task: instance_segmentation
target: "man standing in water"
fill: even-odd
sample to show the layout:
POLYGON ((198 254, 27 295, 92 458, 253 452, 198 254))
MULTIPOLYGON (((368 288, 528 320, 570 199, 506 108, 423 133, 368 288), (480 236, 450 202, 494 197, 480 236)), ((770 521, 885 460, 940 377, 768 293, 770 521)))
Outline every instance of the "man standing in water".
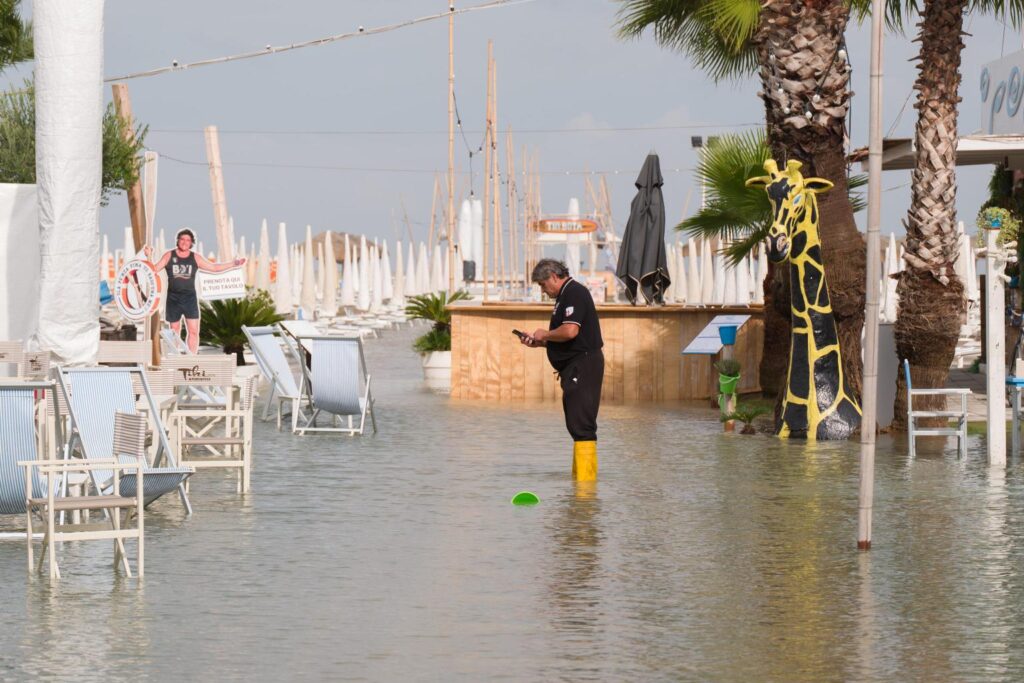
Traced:
POLYGON ((552 259, 542 259, 534 267, 531 278, 547 296, 556 300, 548 330, 538 329, 530 335, 523 335, 520 342, 529 347, 545 346, 549 362, 558 373, 563 395, 563 409, 567 428, 574 442, 573 478, 582 481, 596 480, 597 474, 597 451, 596 432, 604 370, 603 343, 595 304, 587 287, 571 278, 565 263, 552 259))
MULTIPOLYGON (((200 316, 195 284, 196 275, 199 270, 215 273, 226 271, 244 264, 246 258, 238 258, 230 263, 215 263, 192 251, 195 240, 194 232, 186 228, 178 232, 176 239, 176 248, 165 253, 154 266, 155 270, 166 269, 168 288, 165 319, 169 322, 174 334, 180 337, 180 321, 184 316, 187 330, 187 346, 190 353, 197 354, 199 342, 200 316)), ((146 245, 144 252, 147 259, 151 259, 152 248, 146 245)))

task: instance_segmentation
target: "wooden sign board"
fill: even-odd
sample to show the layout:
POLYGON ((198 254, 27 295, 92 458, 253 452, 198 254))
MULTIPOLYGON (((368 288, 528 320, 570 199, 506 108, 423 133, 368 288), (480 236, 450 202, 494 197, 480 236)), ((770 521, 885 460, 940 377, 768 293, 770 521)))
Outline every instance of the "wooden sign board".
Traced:
POLYGON ((752 316, 742 315, 723 315, 715 316, 712 320, 690 343, 681 353, 685 355, 717 355, 723 347, 718 331, 721 326, 733 325, 740 329, 752 316))
POLYGON ((597 224, 594 220, 573 218, 549 218, 547 219, 541 219, 533 222, 533 227, 536 232, 546 233, 567 234, 583 234, 597 231, 597 224))
POLYGON ((199 297, 205 300, 232 299, 244 297, 246 293, 245 288, 244 271, 241 266, 221 273, 208 273, 200 271, 198 275, 198 289, 199 297))

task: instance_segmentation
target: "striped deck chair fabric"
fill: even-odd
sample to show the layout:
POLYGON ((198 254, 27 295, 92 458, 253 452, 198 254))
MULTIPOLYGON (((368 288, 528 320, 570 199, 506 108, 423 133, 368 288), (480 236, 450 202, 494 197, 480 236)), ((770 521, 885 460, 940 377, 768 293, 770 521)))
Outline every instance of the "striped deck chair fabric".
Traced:
MULTIPOLYGON (((141 366, 133 368, 63 368, 59 373, 62 387, 70 394, 68 400, 72 426, 72 446, 77 445, 86 459, 108 459, 113 457, 126 464, 138 462, 133 454, 120 454, 115 451, 115 424, 117 414, 137 415, 135 393, 132 380, 133 375, 144 378, 141 366)), ((153 465, 145 468, 145 505, 149 504, 164 494, 177 490, 187 513, 191 513, 191 506, 184 488, 184 481, 195 472, 193 468, 176 466, 176 457, 171 450, 158 410, 143 378, 143 395, 148 401, 154 428, 154 439, 159 442, 153 465), (164 457, 169 463, 165 466, 159 466, 164 457)), ((112 485, 113 471, 93 470, 92 479, 99 492, 108 491, 112 485)), ((125 472, 121 477, 120 487, 125 490, 136 490, 135 473, 125 472)), ((144 425, 146 417, 139 415, 144 425)))
POLYGON ((261 373, 270 386, 262 419, 268 420, 272 405, 277 401, 277 425, 280 430, 284 405, 289 404, 294 429, 299 412, 299 406, 302 399, 302 392, 291 368, 285 350, 289 352, 298 364, 302 361, 286 336, 276 327, 242 327, 261 373))
MULTIPOLYGON (((19 383, 0 384, 0 514, 23 514, 26 510, 26 470, 18 465, 19 461, 36 460, 38 456, 35 413, 36 407, 36 388, 33 384, 19 383)), ((31 480, 31 497, 38 498, 47 496, 45 482, 34 467, 28 469, 31 480)))
POLYGON ((374 432, 377 431, 370 385, 371 376, 367 373, 360 340, 327 336, 310 338, 312 351, 311 368, 308 372, 306 386, 310 396, 310 409, 301 417, 295 431, 301 434, 310 431, 339 432, 353 434, 363 434, 366 417, 370 416, 374 432), (331 427, 320 427, 315 423, 321 412, 331 415, 331 427), (348 427, 336 427, 336 417, 347 418, 348 427), (358 426, 354 422, 354 418, 358 418, 358 426))

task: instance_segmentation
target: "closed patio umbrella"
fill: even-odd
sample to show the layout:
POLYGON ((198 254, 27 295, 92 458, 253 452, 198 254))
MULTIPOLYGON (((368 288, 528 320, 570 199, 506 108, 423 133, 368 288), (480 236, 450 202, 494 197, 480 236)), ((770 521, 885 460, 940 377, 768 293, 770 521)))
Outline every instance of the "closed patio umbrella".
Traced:
POLYGON ((403 259, 402 241, 396 241, 396 268, 395 268, 393 289, 391 303, 396 306, 405 306, 405 275, 403 259))
POLYGON ((344 234, 344 257, 341 290, 341 305, 344 307, 350 307, 355 305, 355 293, 353 283, 354 279, 353 262, 353 257, 349 234, 344 234))
POLYGON ((262 222, 260 233, 260 241, 255 286, 259 289, 271 292, 270 264, 270 246, 268 228, 266 218, 262 222))
POLYGON ((636 181, 637 193, 632 202, 630 214, 622 239, 616 276, 624 283, 627 297, 634 306, 638 300, 648 304, 664 302, 664 292, 670 281, 668 272, 664 241, 665 221, 665 210, 661 187, 664 183, 657 154, 648 154, 636 181))
POLYGON ((390 262, 390 258, 387 246, 387 240, 384 240, 380 256, 380 261, 382 284, 381 298, 385 301, 391 301, 394 296, 394 289, 390 262))
POLYGON ((370 275, 369 264, 369 253, 365 237, 365 235, 360 235, 360 252, 358 282, 359 288, 357 299, 357 308, 364 312, 368 310, 371 302, 370 297, 370 286, 369 279, 370 275))
POLYGON ((286 230, 286 224, 282 222, 279 226, 276 283, 274 290, 274 296, 276 312, 290 318, 292 314, 292 285, 289 264, 290 258, 286 230))
POLYGON ((336 316, 338 307, 337 300, 338 277, 336 256, 333 244, 332 234, 329 229, 325 234, 324 247, 324 259, 322 264, 324 269, 324 290, 322 294, 322 309, 325 315, 331 317, 336 316))
POLYGON ((696 240, 692 237, 688 240, 687 255, 688 264, 687 299, 687 304, 694 305, 702 305, 703 303, 701 288, 700 269, 700 263, 697 244, 696 240))

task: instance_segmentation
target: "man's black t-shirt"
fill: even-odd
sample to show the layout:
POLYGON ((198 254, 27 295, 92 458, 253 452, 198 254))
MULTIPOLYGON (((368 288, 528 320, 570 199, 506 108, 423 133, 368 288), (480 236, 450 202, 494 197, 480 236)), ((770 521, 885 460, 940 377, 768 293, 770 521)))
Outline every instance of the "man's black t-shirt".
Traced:
POLYGON ((548 360, 555 369, 560 372, 566 368, 579 356, 587 352, 596 351, 604 347, 595 305, 588 289, 582 284, 570 278, 562 287, 556 299, 554 310, 550 321, 549 330, 554 330, 566 323, 578 325, 580 329, 576 337, 569 342, 547 342, 546 347, 548 360))

